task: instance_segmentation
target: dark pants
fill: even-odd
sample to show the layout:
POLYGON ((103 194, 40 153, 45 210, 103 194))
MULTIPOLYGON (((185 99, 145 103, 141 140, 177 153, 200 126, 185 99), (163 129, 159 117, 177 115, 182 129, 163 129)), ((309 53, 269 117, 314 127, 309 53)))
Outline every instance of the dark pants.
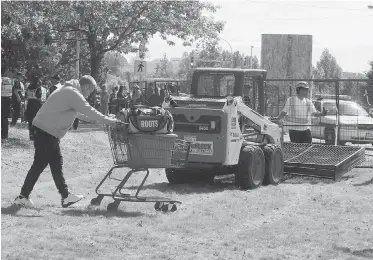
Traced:
POLYGON ((11 99, 10 97, 2 97, 1 100, 1 137, 3 138, 7 138, 8 136, 9 127, 9 123, 8 119, 10 111, 11 99))
POLYGON ((27 175, 21 190, 21 195, 28 197, 33 189, 40 175, 49 164, 55 184, 59 192, 64 199, 68 196, 68 188, 65 182, 62 169, 63 163, 63 159, 60 148, 59 143, 60 143, 59 139, 33 126, 34 134, 34 145, 35 149, 34 160, 32 165, 27 175))
POLYGON ((12 103, 13 113, 12 120, 11 124, 14 125, 17 123, 19 116, 20 118, 21 102, 18 102, 18 100, 13 100, 12 103))
POLYGON ((312 143, 312 137, 311 132, 308 128, 308 130, 302 131, 293 130, 289 130, 289 133, 291 142, 296 143, 312 143))
POLYGON ((73 123, 73 129, 76 130, 77 130, 77 129, 79 125, 79 120, 80 119, 76 118, 73 123))
POLYGON ((32 123, 33 120, 42 105, 41 101, 40 101, 36 99, 30 99, 27 104, 27 108, 25 113, 26 119, 28 122, 29 134, 31 140, 33 138, 32 123))

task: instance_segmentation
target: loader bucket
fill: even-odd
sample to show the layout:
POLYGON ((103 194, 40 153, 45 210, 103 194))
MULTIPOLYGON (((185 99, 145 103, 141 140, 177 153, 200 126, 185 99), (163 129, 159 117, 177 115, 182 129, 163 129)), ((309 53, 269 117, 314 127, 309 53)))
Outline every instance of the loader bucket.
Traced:
POLYGON ((365 161, 365 149, 361 147, 337 146, 318 144, 287 143, 286 143, 283 144, 284 161, 284 172, 288 174, 327 178, 338 180, 346 173, 358 165, 365 161))

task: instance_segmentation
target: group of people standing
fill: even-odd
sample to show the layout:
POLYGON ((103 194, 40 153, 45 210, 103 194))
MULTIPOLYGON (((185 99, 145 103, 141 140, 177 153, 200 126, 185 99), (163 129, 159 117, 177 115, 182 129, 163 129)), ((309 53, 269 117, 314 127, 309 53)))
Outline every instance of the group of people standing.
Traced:
MULTIPOLYGON (((1 88, 2 103, 1 114, 2 119, 1 128, 1 135, 2 139, 7 139, 9 131, 9 123, 8 119, 12 109, 12 118, 10 126, 15 126, 20 116, 22 103, 23 101, 25 105, 25 112, 24 110, 25 119, 28 123, 30 141, 33 140, 32 122, 36 114, 43 104, 42 95, 43 97, 42 83, 38 76, 32 76, 26 87, 23 82, 25 78, 21 72, 17 72, 14 78, 11 76, 2 77, 1 88)), ((50 78, 50 85, 51 85, 47 91, 47 98, 58 88, 62 87, 60 75, 55 75, 50 78)))

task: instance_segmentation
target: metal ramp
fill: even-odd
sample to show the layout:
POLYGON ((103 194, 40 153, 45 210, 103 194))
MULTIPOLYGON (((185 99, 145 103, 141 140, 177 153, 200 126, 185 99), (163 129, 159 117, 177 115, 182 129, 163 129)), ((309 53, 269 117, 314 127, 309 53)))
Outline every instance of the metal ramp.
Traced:
POLYGON ((284 172, 288 174, 318 177, 334 179, 335 180, 339 180, 341 176, 351 170, 365 161, 365 150, 363 147, 337 146, 318 144, 284 143, 283 147, 284 159, 284 172))

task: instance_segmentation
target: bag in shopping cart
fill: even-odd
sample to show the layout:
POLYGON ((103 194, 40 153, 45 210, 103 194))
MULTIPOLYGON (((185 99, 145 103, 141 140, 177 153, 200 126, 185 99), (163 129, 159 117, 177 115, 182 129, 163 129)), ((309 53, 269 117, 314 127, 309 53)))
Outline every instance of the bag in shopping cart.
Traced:
POLYGON ((137 106, 129 109, 123 109, 120 114, 119 117, 120 120, 128 123, 128 133, 146 133, 167 134, 172 133, 174 128, 174 121, 172 116, 170 112, 162 108, 156 107, 141 106, 137 106))

